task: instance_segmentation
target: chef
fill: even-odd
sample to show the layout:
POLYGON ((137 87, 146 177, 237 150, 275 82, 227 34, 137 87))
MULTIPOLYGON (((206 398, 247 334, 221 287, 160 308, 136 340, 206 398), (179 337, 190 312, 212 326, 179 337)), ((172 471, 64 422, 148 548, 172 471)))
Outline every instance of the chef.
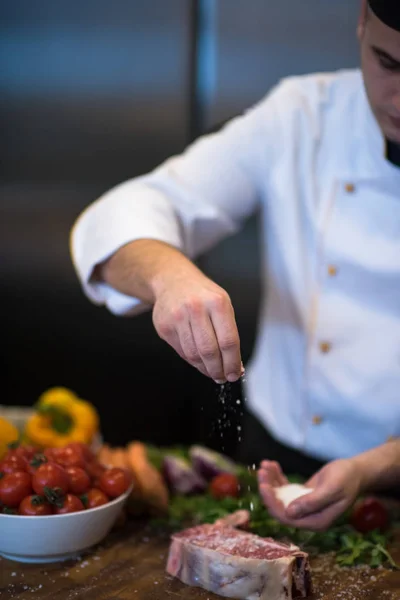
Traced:
POLYGON ((352 457, 380 446, 400 433, 400 0, 363 0, 358 27, 362 69, 286 78, 244 115, 234 119, 217 133, 203 136, 181 155, 173 157, 147 175, 124 182, 90 205, 77 220, 71 235, 72 258, 86 297, 117 315, 134 315, 151 307, 156 331, 183 359, 217 382, 236 381, 243 373, 235 314, 228 294, 195 266, 192 260, 238 230, 253 212, 261 208, 264 290, 258 324, 258 336, 244 382, 248 408, 241 459, 251 464, 265 458, 278 461, 283 471, 312 475, 327 462, 352 457))

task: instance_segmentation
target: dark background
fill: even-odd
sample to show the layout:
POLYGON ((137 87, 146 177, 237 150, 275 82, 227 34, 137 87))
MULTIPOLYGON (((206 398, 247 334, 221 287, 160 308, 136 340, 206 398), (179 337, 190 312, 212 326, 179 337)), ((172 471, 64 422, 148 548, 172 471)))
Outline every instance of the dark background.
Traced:
MULTIPOLYGON (((231 453, 235 448, 239 413, 222 436, 214 427, 220 412, 217 386, 186 365, 154 334, 149 313, 133 319, 118 318, 91 304, 81 293, 69 256, 68 239, 71 226, 80 212, 103 192, 123 180, 149 171, 170 155, 181 152, 196 132, 211 128, 259 100, 282 76, 358 66, 358 52, 355 37, 358 0, 282 0, 278 3, 261 0, 132 0, 83 0, 74 4, 53 0, 13 0, 2 4, 0 24, 0 108, 1 112, 0 253, 1 308, 0 319, 2 377, 0 404, 31 405, 42 391, 53 385, 67 386, 98 405, 105 439, 116 445, 138 438, 163 444, 200 441, 231 453), (193 60, 194 11, 201 5, 204 12, 200 28, 199 63, 193 60), (201 111, 197 113, 193 85, 197 80, 201 111)), ((245 363, 250 357, 254 341, 260 293, 257 219, 255 215, 240 234, 228 240, 200 260, 201 267, 231 294, 237 317, 245 363)), ((234 385, 231 396, 233 404, 241 391, 234 385)))

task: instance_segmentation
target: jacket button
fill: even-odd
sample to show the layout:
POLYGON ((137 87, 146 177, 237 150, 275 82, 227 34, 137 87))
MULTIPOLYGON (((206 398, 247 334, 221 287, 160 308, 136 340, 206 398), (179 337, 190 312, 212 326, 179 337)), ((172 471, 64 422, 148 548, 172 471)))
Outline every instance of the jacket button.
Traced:
POLYGON ((323 418, 321 416, 317 415, 314 415, 312 419, 312 423, 317 426, 317 425, 321 425, 323 421, 323 418))
POLYGON ((330 265, 328 268, 328 272, 329 276, 333 277, 337 275, 338 271, 337 267, 333 266, 335 265, 330 265))
POLYGON ((332 345, 328 342, 321 342, 320 344, 320 348, 321 352, 325 354, 329 353, 332 347, 332 345))
POLYGON ((347 183, 345 186, 345 189, 347 193, 354 193, 355 191, 355 185, 351 183, 347 183))

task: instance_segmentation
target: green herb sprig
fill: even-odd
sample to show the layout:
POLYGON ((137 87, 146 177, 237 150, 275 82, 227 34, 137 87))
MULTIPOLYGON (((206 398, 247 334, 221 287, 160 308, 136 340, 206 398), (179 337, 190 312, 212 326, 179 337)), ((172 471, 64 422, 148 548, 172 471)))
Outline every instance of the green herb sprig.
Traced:
MULTIPOLYGON (((211 523, 240 509, 249 509, 251 517, 250 531, 263 537, 272 537, 283 541, 288 540, 300 546, 312 556, 331 552, 335 553, 337 563, 343 567, 351 567, 359 565, 368 565, 373 568, 383 565, 396 569, 400 569, 387 548, 393 538, 395 527, 386 533, 373 532, 363 535, 357 532, 349 523, 349 510, 328 530, 323 532, 306 531, 283 525, 270 515, 263 504, 257 490, 257 480, 254 472, 242 467, 238 467, 238 476, 240 480, 242 493, 240 498, 226 498, 222 500, 216 500, 209 494, 190 496, 175 496, 171 499, 168 518, 152 522, 154 526, 168 527, 172 531, 196 524, 211 523)), ((302 482, 301 477, 290 477, 291 483, 302 482)), ((180 449, 175 453, 185 457, 184 451, 180 449)))

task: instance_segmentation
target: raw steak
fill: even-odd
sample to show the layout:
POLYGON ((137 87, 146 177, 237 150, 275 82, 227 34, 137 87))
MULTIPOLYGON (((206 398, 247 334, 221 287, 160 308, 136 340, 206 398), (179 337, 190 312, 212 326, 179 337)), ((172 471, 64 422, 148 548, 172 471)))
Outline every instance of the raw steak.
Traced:
MULTIPOLYGON (((213 525, 206 524, 182 531, 172 536, 167 565, 167 572, 188 585, 200 587, 225 597, 241 600, 291 600, 295 598, 305 598, 312 593, 311 576, 308 556, 297 547, 276 542, 269 538, 264 538, 235 529, 229 524, 235 521, 232 514, 226 521, 222 520, 213 525)), ((243 515, 236 520, 242 525, 243 515)))

